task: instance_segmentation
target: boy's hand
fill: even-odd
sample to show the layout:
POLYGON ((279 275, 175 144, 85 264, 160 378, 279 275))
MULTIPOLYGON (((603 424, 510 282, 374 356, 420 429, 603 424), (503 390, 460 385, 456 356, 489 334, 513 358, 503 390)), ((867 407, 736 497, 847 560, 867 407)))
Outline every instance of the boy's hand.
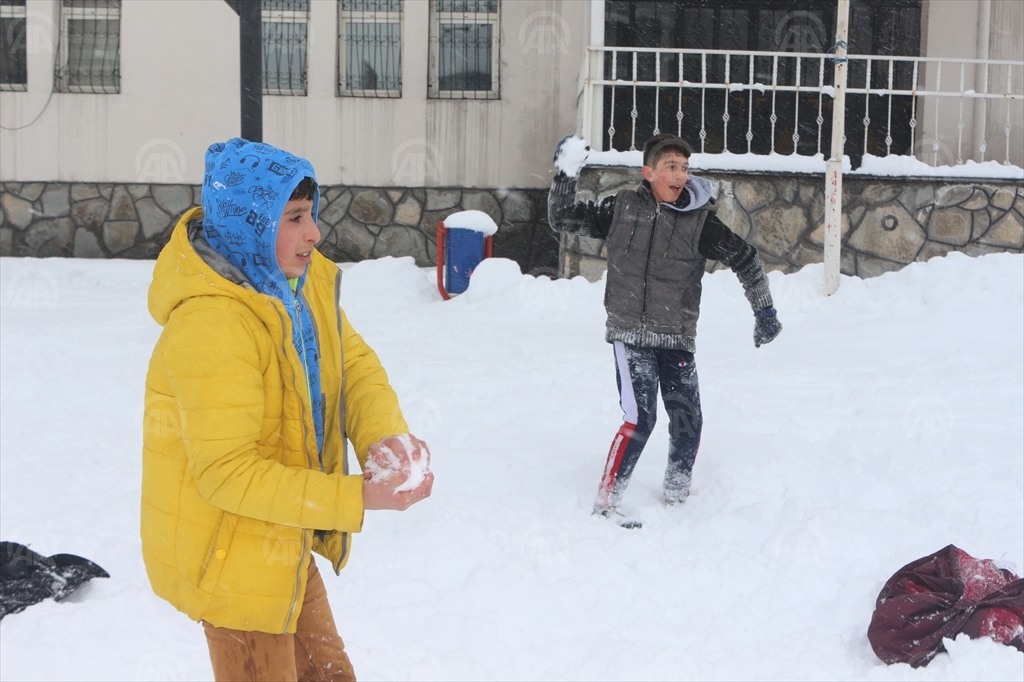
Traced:
POLYGON ((778 336, 782 328, 781 322, 777 319, 776 311, 774 307, 770 307, 760 311, 755 314, 755 320, 754 341, 756 348, 770 342, 778 336))
POLYGON ((583 138, 575 134, 571 134, 562 138, 556 148, 554 156, 554 163, 558 171, 570 177, 577 177, 580 171, 585 164, 590 151, 590 147, 583 138))
POLYGON ((364 509, 371 510, 391 510, 404 511, 414 504, 430 496, 434 478, 432 473, 427 473, 419 486, 412 490, 396 492, 396 488, 402 486, 402 480, 395 478, 379 481, 372 481, 369 472, 364 472, 364 477, 367 479, 363 487, 363 497, 364 509))
POLYGON ((429 469, 430 455, 427 445, 408 433, 380 440, 369 447, 364 474, 366 481, 364 485, 364 509, 386 509, 403 510, 429 496, 432 488, 433 476, 429 469))

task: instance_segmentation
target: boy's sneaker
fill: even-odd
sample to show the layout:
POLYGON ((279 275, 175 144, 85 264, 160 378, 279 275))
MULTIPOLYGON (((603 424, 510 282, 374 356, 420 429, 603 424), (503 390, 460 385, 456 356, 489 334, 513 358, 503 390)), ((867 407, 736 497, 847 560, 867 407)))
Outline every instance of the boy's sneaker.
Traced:
POLYGON ((666 473, 663 485, 662 502, 667 506, 678 505, 684 503, 689 496, 692 478, 691 472, 674 471, 671 467, 665 471, 666 473))
POLYGON ((662 500, 665 505, 668 506, 680 505, 684 503, 689 496, 690 492, 689 487, 678 489, 663 489, 662 500))
POLYGON ((595 506, 593 513, 602 517, 610 521, 623 528, 630 529, 639 529, 643 526, 642 521, 625 516, 617 507, 607 507, 595 506))

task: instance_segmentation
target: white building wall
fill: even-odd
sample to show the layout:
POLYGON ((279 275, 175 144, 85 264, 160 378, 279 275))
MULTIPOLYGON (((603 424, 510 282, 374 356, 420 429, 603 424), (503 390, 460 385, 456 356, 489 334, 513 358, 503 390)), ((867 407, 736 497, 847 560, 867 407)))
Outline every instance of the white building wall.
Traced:
MULTIPOLYGON (((312 0, 308 52, 308 97, 264 96, 264 140, 311 159, 322 183, 373 186, 482 187, 543 188, 549 183, 551 150, 560 137, 577 128, 579 79, 585 45, 603 43, 603 0, 501 0, 500 100, 427 100, 428 0, 405 0, 402 55, 403 90, 401 99, 336 97, 338 0, 312 0)), ((28 91, 0 94, 0 181, 155 182, 198 184, 202 179, 203 153, 210 143, 239 134, 238 18, 222 0, 123 0, 121 15, 121 94, 51 93, 60 0, 28 0, 28 91)), ((1024 59, 1024 4, 1016 0, 924 0, 922 54, 929 57, 1024 59)), ((972 103, 965 106, 963 138, 956 136, 959 109, 956 99, 947 99, 939 111, 940 140, 945 157, 980 158, 981 136, 987 141, 986 158, 1005 158, 1005 104, 988 103, 983 127, 972 103)), ((928 149, 935 124, 935 106, 928 102, 919 113, 918 152, 928 149)), ((1024 166, 1024 123, 1012 120, 1011 161, 1024 166)), ((1014 90, 1021 93, 1024 69, 1015 69, 1014 90)), ((972 68, 966 75, 967 88, 974 88, 977 75, 972 68)), ((588 132, 598 147, 601 125, 588 132)))
MULTIPOLYGON (((925 0, 922 9, 922 55, 931 58, 1013 60, 1024 60, 1024 3, 1016 0, 925 0)), ((1005 128, 1009 107, 1011 128, 1009 142, 1011 163, 1024 167, 1024 120, 1020 120, 1021 104, 989 100, 984 104, 966 99, 961 110, 960 98, 928 98, 924 103, 916 148, 931 160, 933 131, 938 130, 940 164, 953 165, 958 158, 981 161, 984 141, 984 159, 1003 162, 1006 158, 1007 139, 1005 128), (962 134, 957 125, 963 122, 962 134)), ((964 90, 985 91, 985 69, 971 64, 963 70, 964 90)), ((941 90, 959 90, 961 77, 958 63, 948 62, 942 65, 941 90)), ((989 71, 989 92, 1004 92, 1007 87, 1007 67, 991 67, 989 71)), ((1017 67, 1012 72, 1011 92, 1024 94, 1024 69, 1017 67)), ((935 88, 937 76, 935 65, 930 65, 926 71, 926 87, 935 88)))
MULTIPOLYGON (((548 186, 552 148, 561 136, 575 129, 577 83, 590 4, 582 0, 503 0, 501 4, 500 100, 427 100, 428 0, 404 0, 401 99, 336 97, 338 1, 312 0, 308 54, 308 97, 265 96, 263 102, 264 140, 311 159, 322 183, 379 186, 429 186, 538 188, 548 186)), ((204 152, 209 143, 239 134, 238 18, 222 0, 124 0, 121 12, 121 90, 119 94, 50 93, 58 32, 58 0, 28 0, 29 80, 27 92, 0 92, 0 181, 147 182, 201 183, 204 152)))

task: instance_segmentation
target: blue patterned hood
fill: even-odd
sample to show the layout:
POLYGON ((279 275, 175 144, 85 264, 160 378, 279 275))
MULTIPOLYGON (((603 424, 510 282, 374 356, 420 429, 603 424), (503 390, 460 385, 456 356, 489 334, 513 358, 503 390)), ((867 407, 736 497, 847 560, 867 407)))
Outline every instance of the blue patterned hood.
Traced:
MULTIPOLYGON (((203 235, 209 246, 239 271, 256 291, 281 300, 291 321, 292 341, 304 366, 309 398, 316 428, 318 447, 323 444, 323 425, 317 342, 313 320, 301 294, 306 272, 299 278, 294 293, 276 258, 276 243, 280 219, 292 193, 305 177, 315 179, 315 173, 309 162, 270 145, 234 138, 210 146, 205 157, 205 173, 202 191, 203 235)), ((312 217, 316 222, 320 195, 318 190, 313 196, 312 217)))
MULTIPOLYGON (((204 182, 202 190, 203 226, 206 239, 210 246, 241 271, 257 291, 274 296, 288 302, 289 285, 276 260, 275 247, 280 218, 293 191, 306 176, 315 179, 314 170, 309 162, 270 145, 233 138, 224 143, 214 143, 206 152, 204 182)), ((313 220, 317 219, 319 198, 319 191, 313 198, 313 220)), ((304 276, 300 278, 299 291, 304 280, 304 276)))

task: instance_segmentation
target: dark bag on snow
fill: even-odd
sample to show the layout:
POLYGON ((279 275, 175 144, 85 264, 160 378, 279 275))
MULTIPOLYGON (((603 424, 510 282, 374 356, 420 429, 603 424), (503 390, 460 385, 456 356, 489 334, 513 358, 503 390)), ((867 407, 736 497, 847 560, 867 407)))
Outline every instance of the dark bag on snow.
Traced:
POLYGON ((58 554, 48 557, 43 556, 20 544, 0 541, 0 619, 9 614, 19 612, 31 605, 49 598, 61 601, 85 583, 95 577, 109 578, 109 574, 98 565, 82 557, 69 554, 58 554))
POLYGON ((1024 580, 1007 570, 998 568, 993 561, 976 559, 957 547, 950 545, 940 551, 904 566, 888 580, 879 595, 867 634, 873 650, 887 664, 908 663, 915 668, 926 665, 939 653, 946 652, 941 640, 964 633, 973 638, 987 636, 1024 652, 1024 580))

